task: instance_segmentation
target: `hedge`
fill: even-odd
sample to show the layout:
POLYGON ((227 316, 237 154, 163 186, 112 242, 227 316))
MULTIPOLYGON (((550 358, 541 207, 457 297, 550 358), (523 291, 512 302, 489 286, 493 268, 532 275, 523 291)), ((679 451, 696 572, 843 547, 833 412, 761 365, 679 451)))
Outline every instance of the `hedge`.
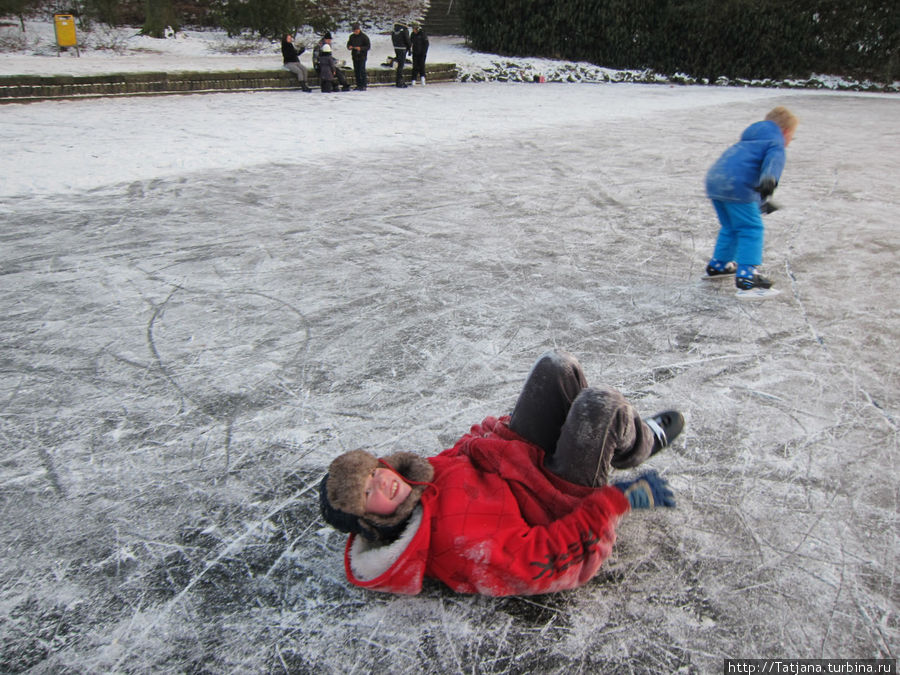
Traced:
POLYGON ((666 74, 683 73, 702 78, 775 78, 808 77, 812 72, 868 78, 891 83, 898 77, 898 48, 900 44, 900 12, 896 0, 795 0, 791 4, 778 0, 540 0, 461 0, 465 33, 474 49, 509 55, 581 60, 612 68, 649 68, 666 74))

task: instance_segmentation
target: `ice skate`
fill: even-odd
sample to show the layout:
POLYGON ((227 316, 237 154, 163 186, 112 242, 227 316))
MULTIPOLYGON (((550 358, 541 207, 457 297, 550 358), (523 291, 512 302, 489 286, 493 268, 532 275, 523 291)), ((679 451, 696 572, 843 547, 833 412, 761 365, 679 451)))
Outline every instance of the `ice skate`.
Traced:
POLYGON ((737 269, 737 265, 735 261, 730 261, 725 264, 724 268, 720 270, 708 264, 705 271, 706 273, 704 278, 710 280, 719 280, 732 277, 735 275, 737 269))
POLYGON ((736 296, 739 298, 749 299, 758 298, 767 298, 776 296, 781 293, 780 289, 756 287, 757 288, 745 289, 740 289, 736 291, 736 296))
POLYGON ((772 282, 766 277, 755 272, 752 277, 736 277, 735 282, 737 289, 737 297, 750 297, 759 298, 770 297, 779 294, 779 290, 772 288, 772 282))
POLYGON ((680 434, 684 426, 684 417, 680 412, 671 410, 658 413, 649 418, 643 420, 646 425, 650 428, 654 435, 654 442, 652 447, 650 456, 654 455, 667 446, 680 434))

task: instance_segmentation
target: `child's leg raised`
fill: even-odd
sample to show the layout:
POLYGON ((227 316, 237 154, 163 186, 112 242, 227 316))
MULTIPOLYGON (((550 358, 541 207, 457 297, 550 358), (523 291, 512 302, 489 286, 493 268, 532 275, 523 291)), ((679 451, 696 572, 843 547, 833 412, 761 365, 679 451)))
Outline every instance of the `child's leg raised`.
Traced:
POLYGON ((541 355, 531 369, 511 415, 510 429, 551 454, 555 451, 561 428, 565 422, 573 401, 587 385, 583 369, 575 357, 563 351, 551 350, 541 355))
POLYGON ((555 455, 545 458, 545 466, 558 475, 574 483, 595 487, 606 485, 611 467, 622 468, 636 466, 649 457, 654 445, 654 435, 624 396, 616 390, 608 387, 590 387, 583 390, 572 405, 565 423, 562 428, 555 455))

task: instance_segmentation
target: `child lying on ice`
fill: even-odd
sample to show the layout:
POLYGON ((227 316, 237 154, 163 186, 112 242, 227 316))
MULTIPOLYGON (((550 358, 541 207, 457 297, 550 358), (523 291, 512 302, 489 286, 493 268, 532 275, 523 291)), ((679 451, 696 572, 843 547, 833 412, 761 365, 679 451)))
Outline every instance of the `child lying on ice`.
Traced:
POLYGON ((496 596, 548 593, 578 587, 591 579, 612 550, 618 518, 631 508, 675 505, 666 482, 652 471, 631 482, 608 484, 609 469, 634 467, 666 446, 681 432, 684 421, 680 412, 666 411, 643 421, 619 392, 607 387, 588 387, 581 365, 568 353, 551 351, 542 355, 532 369, 510 417, 487 418, 447 450, 429 459, 404 451, 379 459, 360 449, 336 457, 320 485, 320 508, 325 521, 338 530, 350 533, 344 555, 346 576, 354 585, 381 591, 412 594, 420 592, 424 577, 437 578, 456 591, 496 596))

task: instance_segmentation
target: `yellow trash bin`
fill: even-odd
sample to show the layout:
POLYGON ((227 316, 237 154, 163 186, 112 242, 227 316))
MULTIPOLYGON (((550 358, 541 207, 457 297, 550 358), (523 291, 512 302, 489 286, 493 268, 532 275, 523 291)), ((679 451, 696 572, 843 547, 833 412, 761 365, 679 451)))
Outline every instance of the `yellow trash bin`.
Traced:
POLYGON ((54 23, 56 39, 59 53, 59 48, 75 46, 77 51, 77 40, 74 16, 66 14, 56 14, 54 17, 54 23))

